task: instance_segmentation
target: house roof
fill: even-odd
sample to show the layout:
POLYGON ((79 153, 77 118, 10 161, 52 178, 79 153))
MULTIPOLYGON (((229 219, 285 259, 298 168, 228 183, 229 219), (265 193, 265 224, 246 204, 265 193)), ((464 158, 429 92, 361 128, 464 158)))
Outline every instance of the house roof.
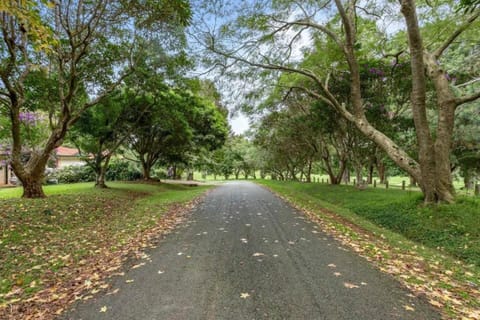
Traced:
POLYGON ((79 156, 79 151, 77 150, 79 149, 60 146, 61 147, 56 148, 56 155, 59 156, 70 156, 72 157, 79 156))

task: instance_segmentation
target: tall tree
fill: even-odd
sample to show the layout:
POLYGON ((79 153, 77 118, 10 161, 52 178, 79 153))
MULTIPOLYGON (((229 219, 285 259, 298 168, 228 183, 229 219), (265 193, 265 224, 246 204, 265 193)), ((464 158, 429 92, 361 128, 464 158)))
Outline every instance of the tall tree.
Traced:
POLYGON ((152 92, 147 92, 145 97, 152 106, 139 118, 137 128, 128 138, 128 146, 135 154, 143 169, 144 179, 149 180, 151 176, 151 169, 160 161, 166 163, 182 162, 188 164, 190 155, 200 153, 202 149, 213 150, 223 144, 227 133, 227 125, 225 117, 213 104, 184 90, 165 87, 152 92))
POLYGON ((149 109, 150 105, 140 98, 127 88, 123 88, 122 90, 118 90, 113 94, 103 99, 100 103, 84 112, 72 128, 67 137, 80 151, 80 153, 84 160, 93 170, 96 176, 95 187, 102 188, 107 188, 105 180, 110 161, 120 147, 128 137, 137 127, 139 117, 149 109))
MULTIPOLYGON (((413 158, 390 137, 373 125, 366 117, 365 98, 363 94, 360 61, 363 55, 382 57, 379 49, 369 52, 362 47, 365 43, 377 41, 371 38, 371 33, 363 28, 364 21, 378 19, 378 15, 372 19, 370 2, 365 2, 366 8, 356 1, 336 1, 329 2, 274 1, 271 6, 263 1, 255 1, 249 4, 250 9, 243 6, 239 17, 235 23, 225 24, 218 30, 204 34, 204 45, 216 55, 217 63, 222 66, 241 65, 284 73, 294 73, 312 80, 315 84, 315 88, 302 86, 301 89, 320 100, 333 109, 342 117, 356 126, 358 130, 382 149, 395 163, 418 181, 426 203, 454 201, 454 192, 450 170, 450 156, 455 111, 458 106, 480 98, 480 89, 470 94, 456 93, 450 84, 445 70, 442 66, 442 57, 451 45, 471 29, 478 28, 477 21, 480 11, 476 10, 471 14, 448 15, 442 6, 426 6, 421 8, 421 12, 434 11, 434 23, 441 25, 443 30, 425 46, 420 26, 431 22, 426 19, 419 22, 416 5, 413 0, 400 0, 402 14, 407 30, 408 47, 392 54, 397 57, 401 54, 409 55, 412 83, 410 105, 414 121, 418 150, 418 159, 413 158), (329 68, 321 70, 309 68, 299 62, 302 51, 299 43, 305 43, 306 37, 312 37, 328 43, 330 47, 338 53, 338 60, 334 67, 346 70, 345 76, 349 81, 349 94, 348 101, 332 92, 329 85, 329 68), (431 128, 427 115, 427 86, 430 80, 433 85, 437 122, 431 128), (447 26, 443 21, 449 21, 447 26)), ((427 13, 421 16, 430 17, 427 13)), ((390 40, 387 34, 384 39, 390 40)), ((380 49, 389 49, 385 46, 380 49)))
POLYGON ((52 151, 62 143, 68 130, 80 117, 83 112, 96 104, 118 86, 126 76, 132 72, 133 61, 130 53, 136 42, 136 37, 152 26, 157 30, 173 30, 177 31, 188 24, 191 10, 186 0, 152 2, 100 0, 95 2, 78 0, 69 2, 31 1, 11 1, 8 10, 1 12, 0 25, 2 36, 0 55, 1 105, 8 110, 10 121, 12 154, 10 162, 13 169, 23 186, 23 197, 32 198, 45 196, 42 187, 42 180, 47 161, 52 151), (55 99, 43 106, 42 111, 46 113, 50 122, 51 134, 39 148, 32 150, 28 161, 22 161, 22 152, 27 151, 22 138, 20 114, 26 109, 27 91, 26 82, 34 70, 43 70, 46 79, 54 80, 55 99), (32 18, 24 12, 35 12, 32 18))

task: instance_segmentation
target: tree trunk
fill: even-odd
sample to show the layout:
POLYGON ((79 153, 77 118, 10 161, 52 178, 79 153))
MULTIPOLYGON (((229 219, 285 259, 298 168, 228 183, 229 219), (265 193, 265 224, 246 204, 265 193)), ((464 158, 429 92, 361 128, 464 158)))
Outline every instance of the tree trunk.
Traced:
POLYGON ((102 169, 100 173, 96 175, 95 188, 98 188, 103 189, 108 188, 108 187, 105 182, 105 170, 102 169))
POLYGON ((45 198, 46 196, 43 190, 42 181, 43 179, 43 175, 39 177, 35 177, 30 175, 22 180, 23 191, 22 198, 45 198))
POLYGON ((383 161, 378 161, 377 164, 377 171, 379 178, 380 181, 378 182, 381 184, 385 184, 386 178, 386 167, 383 161))
POLYGON ((306 176, 306 179, 308 183, 311 183, 311 179, 312 165, 312 161, 310 160, 308 164, 308 168, 306 176))
POLYGON ((108 187, 105 182, 105 176, 108 169, 110 160, 111 158, 111 154, 107 155, 104 159, 101 151, 97 156, 95 164, 94 170, 96 174, 95 188, 99 188, 103 189, 108 187))
POLYGON ((447 202, 451 203, 454 199, 454 191, 451 177, 449 156, 454 122, 455 102, 455 97, 450 89, 444 73, 438 66, 435 57, 430 54, 425 54, 416 12, 414 0, 401 0, 401 11, 405 18, 410 49, 412 73, 412 92, 411 96, 412 108, 412 113, 416 129, 421 176, 421 180, 414 176, 419 183, 423 193, 425 203, 447 202), (438 117, 436 142, 431 135, 426 112, 426 69, 436 89, 438 109, 438 117))
POLYGON ((142 162, 142 169, 143 179, 146 180, 151 180, 151 168, 149 164, 145 162, 146 163, 142 162))
POLYGON ((343 176, 342 179, 345 184, 349 184, 350 182, 350 174, 349 170, 344 170, 343 176))
POLYGON ((362 171, 363 167, 358 165, 356 166, 355 167, 356 181, 356 185, 358 186, 363 185, 363 180, 362 171))
POLYGON ((471 189, 472 184, 471 180, 471 176, 469 172, 466 171, 464 174, 464 188, 467 190, 471 189))
POLYGON ((43 186, 42 185, 44 177, 45 168, 49 157, 49 153, 43 152, 39 154, 31 154, 30 158, 26 165, 21 162, 20 157, 14 157, 11 164, 15 174, 22 184, 23 190, 22 198, 45 198, 46 196, 43 190, 43 186))
POLYGON ((417 182, 415 178, 411 176, 409 177, 410 181, 410 187, 415 187, 417 186, 417 182))
POLYGON ((373 163, 370 163, 369 166, 369 170, 367 180, 367 184, 372 184, 373 182, 373 174, 374 168, 373 163))

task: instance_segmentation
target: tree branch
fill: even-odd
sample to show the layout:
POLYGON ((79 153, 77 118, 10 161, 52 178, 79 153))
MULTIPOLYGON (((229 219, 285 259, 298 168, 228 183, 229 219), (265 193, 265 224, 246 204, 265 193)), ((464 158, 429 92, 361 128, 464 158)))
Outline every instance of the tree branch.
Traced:
POLYGON ((451 43, 467 29, 480 15, 480 10, 477 11, 477 12, 472 15, 461 25, 449 36, 442 45, 433 52, 433 56, 437 59, 442 55, 445 50, 449 47, 451 43))
POLYGON ((457 107, 465 103, 471 102, 476 100, 480 98, 480 91, 477 92, 471 95, 458 98, 457 98, 455 102, 456 102, 457 107))
POLYGON ((284 23, 282 24, 289 25, 293 25, 309 27, 316 29, 324 33, 330 37, 342 50, 344 46, 344 45, 333 31, 322 25, 315 23, 308 19, 304 19, 291 22, 289 22, 272 18, 275 22, 284 23))

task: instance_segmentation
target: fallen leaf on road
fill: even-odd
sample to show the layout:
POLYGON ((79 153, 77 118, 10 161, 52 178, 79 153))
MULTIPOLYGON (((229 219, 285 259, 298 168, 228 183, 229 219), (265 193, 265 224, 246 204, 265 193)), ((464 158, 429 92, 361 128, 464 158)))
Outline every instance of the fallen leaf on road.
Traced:
POLYGON ((165 272, 161 270, 160 271, 159 269, 158 274, 163 274, 165 272))
POLYGON ((351 283, 345 282, 344 285, 345 287, 351 289, 355 288, 359 288, 360 287, 356 285, 351 283))
POLYGON ((241 293, 240 297, 243 299, 245 299, 251 296, 247 293, 241 293))
POLYGON ((128 279, 124 282, 128 283, 132 283, 135 281, 132 279, 128 279))
POLYGON ((336 268, 336 265, 332 263, 327 266, 331 268, 336 268))
POLYGON ((107 307, 105 306, 104 306, 100 309, 100 313, 101 312, 105 313, 107 311, 107 307))
POLYGON ((336 272, 333 274, 337 277, 341 276, 341 273, 340 272, 336 272))
POLYGON ((117 288, 112 291, 106 294, 107 295, 111 295, 115 294, 119 292, 119 288, 117 288))
POLYGON ((408 305, 405 305, 404 308, 405 310, 410 311, 414 311, 416 310, 412 307, 408 305))

